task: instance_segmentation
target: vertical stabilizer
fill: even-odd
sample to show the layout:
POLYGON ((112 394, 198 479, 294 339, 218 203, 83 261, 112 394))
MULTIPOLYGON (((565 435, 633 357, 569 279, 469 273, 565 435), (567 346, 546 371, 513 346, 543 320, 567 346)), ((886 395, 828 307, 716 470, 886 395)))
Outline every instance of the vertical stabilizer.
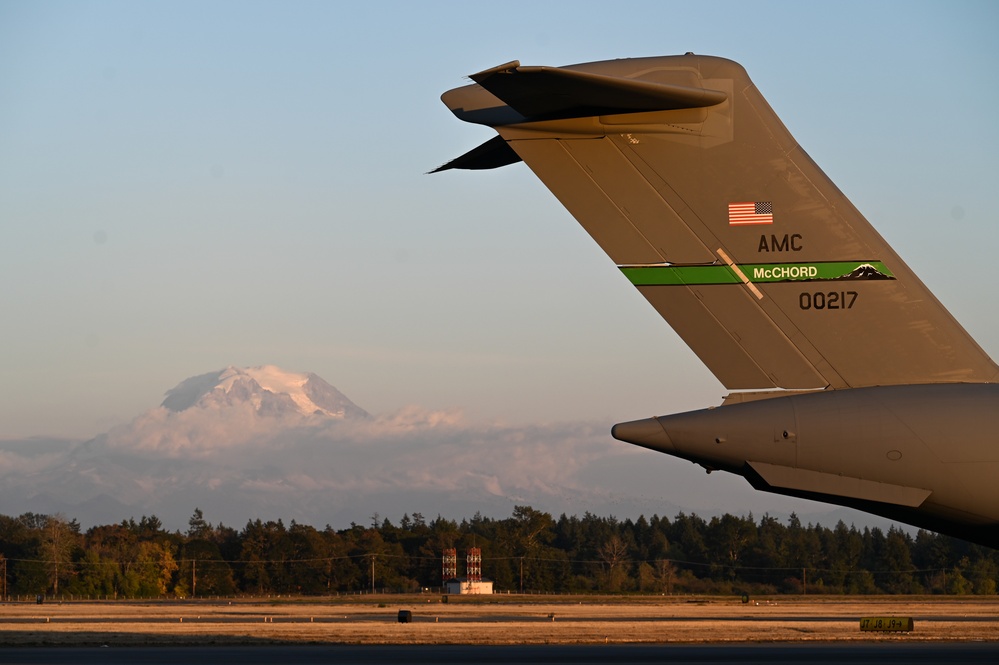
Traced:
POLYGON ((795 141, 738 64, 719 58, 689 55, 612 61, 562 67, 523 67, 517 61, 472 76, 475 84, 447 92, 442 98, 459 119, 494 127, 511 152, 494 141, 447 166, 451 168, 483 168, 523 160, 726 387, 733 389, 818 389, 918 383, 985 382, 996 380, 999 369, 795 141))

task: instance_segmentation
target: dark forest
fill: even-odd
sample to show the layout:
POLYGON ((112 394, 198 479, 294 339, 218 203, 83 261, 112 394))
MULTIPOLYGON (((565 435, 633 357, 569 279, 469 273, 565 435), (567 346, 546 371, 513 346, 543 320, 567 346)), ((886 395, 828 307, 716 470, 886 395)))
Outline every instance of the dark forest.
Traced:
POLYGON ((164 530, 155 516, 82 530, 76 521, 61 515, 0 516, 0 566, 3 597, 42 596, 65 598, 137 598, 290 595, 316 596, 357 593, 439 591, 442 585, 441 555, 446 548, 458 548, 459 576, 466 548, 481 548, 483 573, 500 593, 755 594, 995 594, 999 577, 999 552, 923 530, 913 535, 901 529, 856 528, 840 522, 831 528, 802 523, 793 515, 784 523, 772 517, 724 516, 705 519, 692 514, 622 520, 592 515, 557 517, 522 505, 504 520, 477 515, 460 521, 408 513, 396 524, 375 514, 368 525, 320 529, 293 522, 252 520, 239 529, 207 521, 201 510, 195 510, 186 532, 164 530))

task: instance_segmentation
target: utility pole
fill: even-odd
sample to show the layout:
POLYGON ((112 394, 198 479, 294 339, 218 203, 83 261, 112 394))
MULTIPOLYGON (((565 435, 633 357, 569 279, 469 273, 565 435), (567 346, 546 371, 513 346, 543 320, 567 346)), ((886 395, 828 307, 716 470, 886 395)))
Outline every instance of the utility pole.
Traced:
POLYGON ((375 563, 375 555, 371 555, 371 593, 374 594, 375 590, 375 573, 374 569, 375 563))
POLYGON ((192 559, 192 591, 191 596, 196 598, 196 559, 192 559))
POLYGON ((803 567, 803 595, 807 595, 807 569, 803 567))

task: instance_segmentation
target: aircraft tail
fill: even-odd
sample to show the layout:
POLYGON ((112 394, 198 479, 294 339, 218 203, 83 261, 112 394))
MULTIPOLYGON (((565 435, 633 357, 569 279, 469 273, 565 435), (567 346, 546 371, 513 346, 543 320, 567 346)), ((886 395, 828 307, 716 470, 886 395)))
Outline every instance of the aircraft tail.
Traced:
POLYGON ((446 92, 441 98, 459 119, 494 127, 500 136, 438 169, 491 168, 523 160, 727 388, 764 390, 840 388, 896 384, 995 381, 999 369, 859 212, 797 144, 738 63, 718 58, 691 55, 621 60, 561 67, 523 67, 517 61, 471 76, 475 84, 446 92))

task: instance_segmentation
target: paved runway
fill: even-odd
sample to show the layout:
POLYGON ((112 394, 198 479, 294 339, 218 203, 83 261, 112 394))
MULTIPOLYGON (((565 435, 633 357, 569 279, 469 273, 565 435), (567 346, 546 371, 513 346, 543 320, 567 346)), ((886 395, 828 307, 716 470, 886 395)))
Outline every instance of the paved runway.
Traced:
POLYGON ((247 665, 272 665, 276 663, 358 665, 397 663, 437 665, 547 665, 561 663, 632 665, 667 662, 671 665, 708 665, 714 663, 766 664, 783 663, 873 665, 896 663, 999 663, 999 641, 951 644, 910 642, 846 645, 841 643, 750 645, 696 645, 496 646, 270 646, 154 648, 150 647, 86 648, 30 648, 0 649, 0 663, 7 665, 117 665, 133 663, 147 665, 214 665, 218 663, 239 663, 247 665))

